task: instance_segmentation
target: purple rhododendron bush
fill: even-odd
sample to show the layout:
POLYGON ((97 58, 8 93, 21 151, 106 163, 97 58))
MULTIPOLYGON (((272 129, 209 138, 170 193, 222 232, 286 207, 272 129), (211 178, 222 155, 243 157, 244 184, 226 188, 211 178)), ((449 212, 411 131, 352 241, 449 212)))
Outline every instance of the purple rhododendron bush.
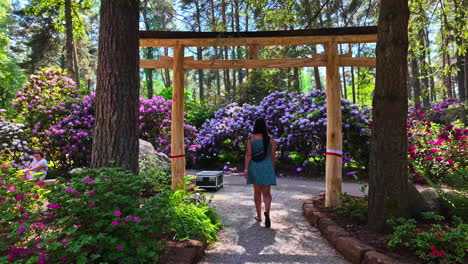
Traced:
MULTIPOLYGON (((318 91, 305 94, 279 92, 275 92, 264 98, 258 106, 230 104, 216 112, 214 118, 206 122, 201 129, 198 141, 201 146, 202 157, 218 157, 231 159, 239 161, 244 157, 245 143, 253 128, 253 123, 258 116, 265 118, 271 134, 278 144, 278 157, 283 160, 292 159, 300 166, 305 166, 310 162, 323 167, 326 147, 326 111, 325 92, 318 91)), ((353 160, 359 167, 367 164, 368 160, 370 113, 370 109, 365 107, 359 107, 348 100, 342 100, 342 108, 345 161, 353 160)))
POLYGON ((19 181, 20 173, 8 163, 0 167, 0 242, 0 263, 126 263, 156 263, 164 247, 163 242, 167 240, 183 241, 189 239, 199 239, 210 242, 218 239, 216 233, 220 226, 217 213, 202 199, 195 202, 190 193, 182 190, 174 191, 168 189, 156 193, 153 184, 143 175, 135 175, 117 168, 107 168, 77 171, 69 182, 59 178, 57 183, 45 188, 44 183, 39 181, 19 181))

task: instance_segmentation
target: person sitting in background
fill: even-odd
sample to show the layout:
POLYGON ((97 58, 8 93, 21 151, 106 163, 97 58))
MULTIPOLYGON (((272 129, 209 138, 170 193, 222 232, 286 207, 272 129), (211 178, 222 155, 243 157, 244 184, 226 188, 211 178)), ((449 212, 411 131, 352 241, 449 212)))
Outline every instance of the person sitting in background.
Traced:
POLYGON ((38 179, 43 180, 44 180, 46 176, 48 167, 48 164, 46 159, 44 153, 37 151, 33 153, 33 160, 28 167, 24 171, 26 174, 26 178, 29 180, 34 179, 34 175, 38 173, 43 173, 41 177, 38 179))

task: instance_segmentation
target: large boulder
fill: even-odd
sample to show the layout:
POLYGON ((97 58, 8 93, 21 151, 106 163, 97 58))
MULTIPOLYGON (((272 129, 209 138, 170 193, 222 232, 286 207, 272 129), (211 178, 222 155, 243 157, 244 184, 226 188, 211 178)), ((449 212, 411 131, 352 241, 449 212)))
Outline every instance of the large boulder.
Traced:
POLYGON ((163 153, 156 152, 153 146, 150 142, 140 139, 139 140, 139 160, 141 160, 147 158, 156 158, 161 161, 165 163, 170 163, 171 161, 169 157, 163 153))

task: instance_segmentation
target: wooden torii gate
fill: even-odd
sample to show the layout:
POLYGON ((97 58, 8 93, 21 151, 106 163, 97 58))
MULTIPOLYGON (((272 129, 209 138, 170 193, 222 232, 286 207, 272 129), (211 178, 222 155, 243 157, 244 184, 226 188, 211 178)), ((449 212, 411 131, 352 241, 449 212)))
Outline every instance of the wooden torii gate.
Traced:
POLYGON ((305 30, 250 32, 182 32, 160 31, 140 31, 140 47, 170 47, 174 48, 173 57, 162 57, 158 60, 140 59, 140 68, 173 69, 173 91, 171 149, 172 167, 172 189, 184 188, 185 164, 184 135, 184 71, 191 69, 235 69, 248 68, 252 69, 263 68, 322 67, 326 67, 327 132, 326 157, 326 197, 325 202, 327 207, 333 207, 337 205, 342 185, 342 133, 341 100, 339 66, 357 66, 376 67, 376 58, 351 57, 351 54, 338 54, 338 43, 377 43, 377 27, 351 27, 349 28, 336 28, 305 30), (247 46, 249 51, 249 59, 243 60, 193 60, 193 57, 184 58, 184 47, 214 47, 216 46, 247 46), (259 59, 259 47, 265 46, 315 45, 322 43, 325 47, 325 55, 316 55, 310 58, 259 59))

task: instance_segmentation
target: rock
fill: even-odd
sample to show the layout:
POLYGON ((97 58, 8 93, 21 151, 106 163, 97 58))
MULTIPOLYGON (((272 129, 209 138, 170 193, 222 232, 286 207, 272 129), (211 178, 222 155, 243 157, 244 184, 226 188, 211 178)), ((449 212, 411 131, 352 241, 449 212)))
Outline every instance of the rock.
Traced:
POLYGON ((329 218, 325 217, 323 217, 319 219, 317 224, 317 228, 323 233, 325 232, 326 228, 328 228, 328 226, 334 226, 337 224, 334 221, 329 218))
POLYGON ((415 217, 419 216, 421 212, 423 212, 430 211, 430 207, 427 201, 417 189, 415 185, 409 181, 408 186, 408 197, 410 202, 411 214, 414 218, 415 217))
POLYGON ((389 256, 383 254, 375 251, 367 251, 364 255, 364 260, 363 258, 362 264, 402 264, 411 263, 409 262, 402 262, 389 256))
POLYGON ((337 251, 341 253, 344 257, 352 263, 355 264, 360 264, 361 262, 364 258, 364 254, 368 251, 374 250, 373 249, 373 248, 352 237, 339 237, 336 241, 336 247, 337 251))
POLYGON ((330 225, 324 230, 323 234, 328 241, 333 245, 336 245, 337 239, 340 237, 349 237, 350 235, 351 234, 341 227, 337 225, 330 225))
POLYGON ((156 152, 156 151, 151 143, 147 141, 140 139, 139 140, 139 158, 140 160, 146 158, 152 157, 156 157, 158 159, 167 163, 170 163, 171 161, 169 157, 163 153, 156 152))
POLYGON ((441 204, 440 198, 436 191, 434 189, 430 188, 427 189, 422 191, 421 194, 421 195, 427 204, 429 210, 427 211, 440 212, 441 204))
POLYGON ((326 218, 326 214, 325 214, 321 212, 317 211, 316 213, 315 211, 309 220, 312 225, 317 227, 320 220, 320 219, 325 218, 326 218))

